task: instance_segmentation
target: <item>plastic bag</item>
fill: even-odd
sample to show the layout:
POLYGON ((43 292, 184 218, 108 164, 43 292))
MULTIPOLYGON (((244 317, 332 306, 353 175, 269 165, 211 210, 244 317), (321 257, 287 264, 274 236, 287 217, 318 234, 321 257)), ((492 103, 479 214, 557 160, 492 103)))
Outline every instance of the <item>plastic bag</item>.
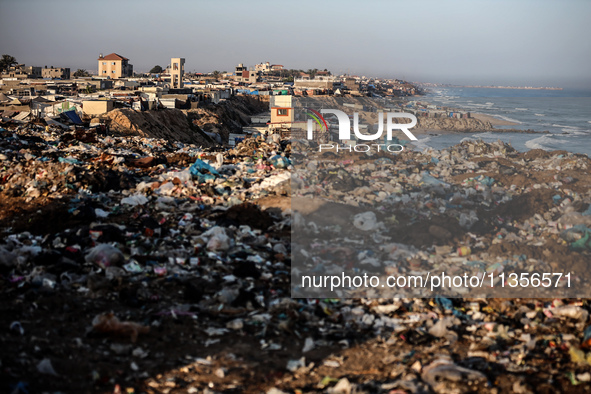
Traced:
POLYGON ((211 166, 207 163, 199 159, 197 159, 193 165, 189 169, 193 177, 197 178, 198 182, 203 183, 210 179, 214 179, 220 175, 217 170, 216 170, 211 166))
POLYGON ((99 244, 90 250, 88 254, 85 257, 85 261, 88 263, 92 263, 104 269, 110 266, 115 265, 120 265, 123 263, 124 259, 123 253, 118 249, 108 244, 99 244))

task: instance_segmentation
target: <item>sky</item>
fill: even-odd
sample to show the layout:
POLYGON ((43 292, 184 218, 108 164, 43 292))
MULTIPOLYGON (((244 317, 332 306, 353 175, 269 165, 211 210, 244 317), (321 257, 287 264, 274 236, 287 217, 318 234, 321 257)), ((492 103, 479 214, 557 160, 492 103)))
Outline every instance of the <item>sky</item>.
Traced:
POLYGON ((172 57, 184 57, 186 72, 232 71, 239 62, 251 67, 265 61, 296 69, 325 68, 333 72, 417 81, 459 84, 580 87, 591 87, 591 24, 587 21, 591 13, 591 0, 416 0, 316 1, 300 0, 296 1, 170 0, 166 1, 138 0, 65 1, 59 0, 0 0, 0 54, 9 54, 25 65, 79 68, 96 71, 99 54, 117 53, 130 59, 136 72, 147 72, 156 64, 166 67, 172 57))

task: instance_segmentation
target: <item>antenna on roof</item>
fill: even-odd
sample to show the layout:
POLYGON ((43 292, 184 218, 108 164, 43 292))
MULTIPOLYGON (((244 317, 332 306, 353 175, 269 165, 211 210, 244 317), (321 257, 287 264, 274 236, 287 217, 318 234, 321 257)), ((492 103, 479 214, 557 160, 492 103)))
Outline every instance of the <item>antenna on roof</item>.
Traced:
POLYGON ((103 53, 100 53, 99 58, 103 58, 103 53))

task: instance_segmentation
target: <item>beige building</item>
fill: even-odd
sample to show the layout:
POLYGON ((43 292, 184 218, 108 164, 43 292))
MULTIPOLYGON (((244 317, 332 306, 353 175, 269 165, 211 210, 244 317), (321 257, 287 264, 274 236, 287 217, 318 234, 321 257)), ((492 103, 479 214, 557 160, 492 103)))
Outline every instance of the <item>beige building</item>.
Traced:
POLYGON ((112 79, 125 78, 133 76, 133 66, 129 63, 129 59, 126 58, 115 53, 113 53, 106 56, 100 55, 98 59, 98 77, 108 77, 112 79))
POLYGON ((88 115, 99 115, 104 114, 112 110, 113 110, 113 100, 90 100, 82 102, 83 112, 88 115))
POLYGON ((185 60, 184 58, 171 58, 170 72, 171 78, 171 88, 175 89, 179 89, 183 87, 184 66, 185 60))
POLYGON ((23 64, 18 64, 20 65, 13 66, 8 69, 1 74, 0 77, 4 78, 19 79, 29 79, 42 78, 42 71, 41 67, 37 67, 31 66, 27 67, 23 64))
POLYGON ((70 79, 70 69, 68 68, 55 68, 52 66, 48 69, 46 65, 41 71, 42 76, 43 78, 52 79, 70 79))
POLYGON ((296 78, 294 82, 294 87, 305 88, 328 89, 334 89, 335 85, 340 83, 336 78, 332 77, 318 77, 318 76, 313 79, 307 78, 296 78))
POLYGON ((277 96, 271 96, 270 99, 271 119, 271 123, 272 127, 290 127, 294 121, 294 109, 292 105, 292 96, 286 95, 281 95, 277 96))

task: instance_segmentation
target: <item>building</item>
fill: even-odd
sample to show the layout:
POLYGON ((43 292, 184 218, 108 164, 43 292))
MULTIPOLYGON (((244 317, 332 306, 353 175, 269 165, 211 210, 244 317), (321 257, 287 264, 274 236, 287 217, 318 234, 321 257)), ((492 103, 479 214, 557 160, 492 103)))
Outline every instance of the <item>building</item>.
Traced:
POLYGON ((255 65, 255 71, 264 73, 268 73, 270 71, 271 67, 269 62, 268 61, 266 62, 255 65))
POLYGON ((129 63, 129 59, 126 58, 115 53, 112 53, 104 57, 101 53, 98 59, 98 77, 108 77, 112 79, 125 78, 133 76, 133 66, 129 63))
POLYGON ((4 78, 19 79, 17 80, 26 79, 31 79, 42 78, 42 74, 41 67, 37 67, 31 66, 27 67, 26 68, 24 64, 20 64, 15 66, 10 67, 9 69, 2 73, 1 77, 4 78))
POLYGON ((356 80, 355 78, 347 77, 344 79, 344 83, 343 83, 346 88, 351 91, 358 91, 359 89, 359 84, 356 80))
POLYGON ((234 80, 238 82, 241 82, 249 84, 256 83, 258 78, 257 79, 258 75, 256 71, 251 71, 241 63, 235 69, 235 73, 234 80))
POLYGON ((171 58, 170 74, 171 76, 171 88, 175 89, 179 89, 183 87, 184 66, 185 62, 185 58, 171 58))
POLYGON ((340 86, 340 82, 334 77, 318 77, 318 76, 313 79, 308 78, 310 77, 296 78, 294 84, 295 87, 304 88, 329 89, 332 89, 336 87, 340 86))
POLYGON ((87 101, 83 101, 82 104, 84 114, 94 116, 101 115, 111 111, 114 107, 113 104, 113 100, 91 100, 87 101))
POLYGON ((290 128, 294 120, 294 109, 292 105, 292 96, 286 95, 282 95, 278 96, 271 96, 270 99, 271 121, 271 128, 290 128))
POLYGON ((27 67, 23 67, 24 72, 30 77, 28 78, 42 78, 42 68, 40 67, 31 66, 27 67))
POLYGON ((284 66, 283 65, 275 64, 270 66, 272 72, 273 71, 279 71, 284 69, 284 66))
POLYGON ((46 65, 42 70, 42 78, 47 79, 70 79, 70 69, 68 68, 54 68, 52 65, 49 69, 46 65))

